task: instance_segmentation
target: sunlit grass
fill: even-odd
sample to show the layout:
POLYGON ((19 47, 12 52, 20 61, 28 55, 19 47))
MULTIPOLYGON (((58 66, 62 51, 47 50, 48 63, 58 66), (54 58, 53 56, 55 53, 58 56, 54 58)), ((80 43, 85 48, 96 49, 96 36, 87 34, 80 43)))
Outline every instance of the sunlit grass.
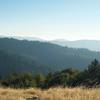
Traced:
POLYGON ((98 89, 91 89, 75 88, 62 88, 58 87, 60 88, 52 88, 45 90, 37 89, 33 88, 27 89, 13 89, 7 88, 3 89, 5 88, 0 88, 0 100, 28 100, 28 98, 33 98, 34 96, 38 96, 38 99, 41 100, 100 100, 100 91, 99 87, 98 89))

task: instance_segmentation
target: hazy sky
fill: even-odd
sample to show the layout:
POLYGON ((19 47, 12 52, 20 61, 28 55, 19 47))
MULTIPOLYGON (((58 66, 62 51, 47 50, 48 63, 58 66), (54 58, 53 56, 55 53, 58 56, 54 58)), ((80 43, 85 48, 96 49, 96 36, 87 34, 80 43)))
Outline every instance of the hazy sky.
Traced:
POLYGON ((100 0, 0 0, 0 35, 4 35, 25 36, 33 36, 45 39, 66 39, 70 40, 85 39, 93 39, 100 40, 100 0))

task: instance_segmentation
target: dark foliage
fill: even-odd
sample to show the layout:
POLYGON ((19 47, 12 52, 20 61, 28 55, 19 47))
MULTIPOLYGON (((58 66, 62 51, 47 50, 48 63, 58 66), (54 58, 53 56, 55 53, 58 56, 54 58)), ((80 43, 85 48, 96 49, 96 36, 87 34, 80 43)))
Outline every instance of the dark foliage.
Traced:
POLYGON ((100 84, 100 66, 99 62, 95 59, 88 67, 88 68, 82 71, 77 70, 72 68, 67 69, 63 71, 59 72, 56 73, 51 75, 52 74, 50 74, 45 83, 46 85, 44 86, 48 86, 45 88, 56 86, 61 86, 66 87, 64 86, 71 87, 81 86, 90 87, 98 87, 100 84))
POLYGON ((7 76, 5 76, 7 77, 3 79, 2 78, 0 82, 2 86, 4 86, 16 88, 20 88, 37 87, 44 88, 55 87, 60 86, 67 87, 65 86, 70 87, 82 86, 89 87, 96 87, 100 85, 100 66, 99 62, 96 59, 87 67, 88 68, 82 71, 76 70, 78 69, 69 68, 65 70, 53 73, 54 74, 50 73, 49 74, 45 76, 41 74, 38 74, 34 76, 33 75, 32 73, 14 73, 7 76))

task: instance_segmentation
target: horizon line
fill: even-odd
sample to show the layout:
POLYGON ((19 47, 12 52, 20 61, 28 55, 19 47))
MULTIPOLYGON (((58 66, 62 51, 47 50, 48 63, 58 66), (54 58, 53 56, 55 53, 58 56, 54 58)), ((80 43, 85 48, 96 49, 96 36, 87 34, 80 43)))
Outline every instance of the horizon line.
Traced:
POLYGON ((11 38, 18 39, 19 36, 19 40, 21 37, 24 41, 25 38, 27 41, 27 38, 31 38, 31 41, 33 37, 33 40, 37 40, 48 41, 53 41, 57 40, 68 41, 100 41, 99 39, 84 39, 86 38, 82 39, 72 39, 74 40, 64 38, 60 38, 50 39, 39 37, 33 35, 29 36, 31 35, 1 35, 0 33, 0 38, 11 38))

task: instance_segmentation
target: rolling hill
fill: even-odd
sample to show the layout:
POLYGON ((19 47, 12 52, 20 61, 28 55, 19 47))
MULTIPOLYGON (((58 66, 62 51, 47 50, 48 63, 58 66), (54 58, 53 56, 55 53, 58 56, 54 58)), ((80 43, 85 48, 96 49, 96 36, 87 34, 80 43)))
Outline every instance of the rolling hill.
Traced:
POLYGON ((11 73, 20 72, 31 72, 35 75, 36 74, 41 73, 45 74, 49 72, 47 71, 51 69, 48 68, 48 66, 39 64, 38 62, 32 59, 22 56, 15 54, 10 53, 6 51, 0 50, 0 75, 7 75, 11 73))
POLYGON ((19 40, 11 38, 0 38, 0 73, 2 74, 6 74, 17 71, 19 72, 22 71, 26 71, 36 73, 47 73, 52 71, 53 72, 60 70, 62 70, 71 67, 82 69, 84 69, 92 60, 96 58, 96 59, 100 60, 100 52, 96 52, 90 51, 86 49, 76 49, 65 47, 64 47, 54 44, 46 42, 32 41, 23 40, 19 40))

